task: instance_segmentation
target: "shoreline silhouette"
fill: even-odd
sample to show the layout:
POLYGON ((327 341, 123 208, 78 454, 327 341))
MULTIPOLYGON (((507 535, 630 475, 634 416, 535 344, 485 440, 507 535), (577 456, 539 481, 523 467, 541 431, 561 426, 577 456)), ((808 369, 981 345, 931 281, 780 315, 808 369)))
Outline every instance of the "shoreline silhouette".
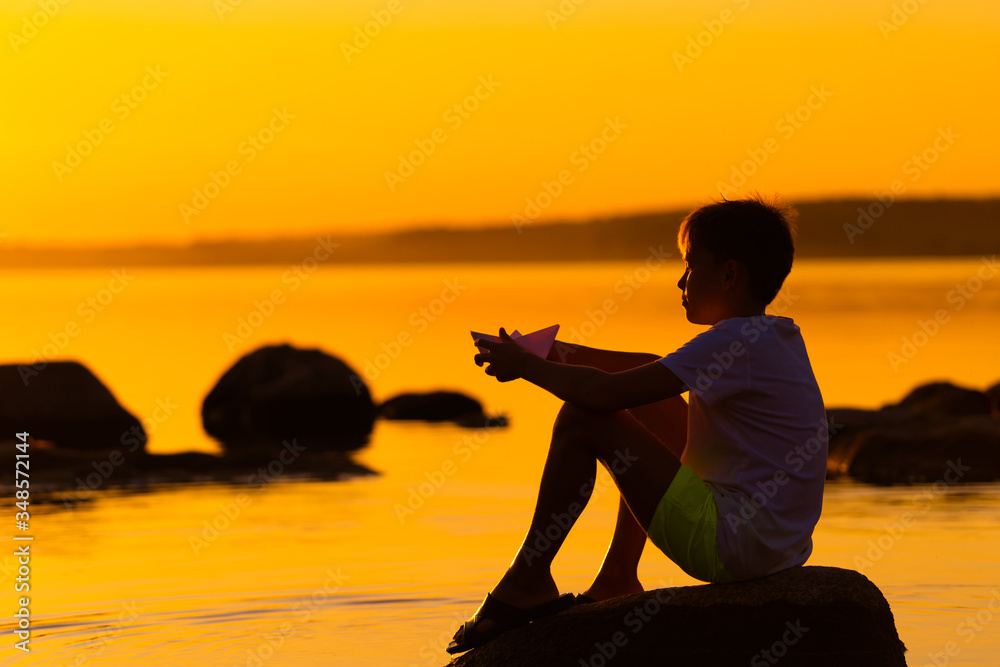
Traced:
MULTIPOLYGON (((501 220, 474 229, 431 224, 400 231, 340 234, 325 231, 259 239, 231 239, 176 245, 154 243, 93 247, 18 245, 10 239, 0 245, 0 258, 5 266, 67 267, 289 265, 313 255, 320 246, 338 264, 377 263, 603 261, 641 259, 661 244, 670 253, 674 244, 673 236, 686 208, 595 218, 584 221, 536 221, 520 226, 501 220)), ((875 198, 795 202, 800 214, 796 251, 796 258, 943 257, 990 255, 1000 250, 1000 198, 881 200, 875 198)))

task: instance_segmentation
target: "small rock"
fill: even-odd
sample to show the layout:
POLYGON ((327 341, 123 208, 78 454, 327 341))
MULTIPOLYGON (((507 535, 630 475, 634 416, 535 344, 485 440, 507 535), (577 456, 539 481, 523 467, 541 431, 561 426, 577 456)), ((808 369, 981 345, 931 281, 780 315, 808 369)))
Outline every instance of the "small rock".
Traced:
POLYGON ((451 391, 434 391, 425 393, 401 393, 383 402, 379 407, 379 417, 389 420, 417 420, 433 422, 453 422, 461 426, 472 427, 507 426, 506 417, 502 415, 491 418, 484 413, 482 405, 479 401, 467 395, 451 391))

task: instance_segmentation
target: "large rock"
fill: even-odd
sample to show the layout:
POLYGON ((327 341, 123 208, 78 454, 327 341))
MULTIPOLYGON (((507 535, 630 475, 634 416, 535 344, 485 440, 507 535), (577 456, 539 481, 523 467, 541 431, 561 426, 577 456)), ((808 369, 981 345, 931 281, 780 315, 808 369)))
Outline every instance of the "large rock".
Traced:
POLYGON ((793 568, 763 579, 730 584, 713 584, 662 589, 581 606, 504 633, 493 641, 450 662, 454 667, 567 667, 636 666, 731 667, 735 665, 798 667, 905 667, 904 646, 898 636, 890 607, 879 589, 859 572, 837 568, 812 566, 793 568))
POLYGON ((228 457, 249 452, 280 451, 283 441, 295 440, 310 451, 342 451, 356 449, 367 444, 377 412, 368 389, 361 377, 343 361, 318 349, 300 349, 285 344, 259 348, 238 360, 222 377, 205 398, 202 408, 202 420, 206 432, 224 445, 228 457))
POLYGON ((994 404, 998 399, 995 386, 986 392, 959 387, 939 381, 916 388, 898 403, 875 410, 832 408, 827 411, 830 428, 828 476, 848 475, 861 481, 880 484, 937 482, 982 482, 1000 479, 1000 412, 994 404))
POLYGON ((52 442, 57 448, 79 450, 100 450, 120 446, 123 438, 138 440, 144 448, 147 436, 139 420, 120 405, 111 392, 89 369, 76 361, 49 362, 42 368, 26 365, 0 365, 0 433, 13 439, 13 433, 28 431, 33 439, 52 442))
POLYGON ((960 387, 947 382, 937 382, 916 387, 895 406, 916 415, 927 415, 935 417, 970 415, 988 415, 990 411, 989 399, 982 391, 960 387))
POLYGON ((990 412, 993 417, 1000 419, 1000 381, 987 389, 984 393, 988 400, 990 405, 990 412))
POLYGON ((505 415, 490 418, 485 414, 481 402, 471 397, 454 391, 434 391, 423 393, 402 393, 392 397, 381 403, 378 409, 380 418, 391 420, 419 420, 433 422, 450 422, 469 427, 506 426, 507 422, 505 415))
POLYGON ((973 482, 989 482, 1000 478, 1000 426, 994 418, 979 416, 943 423, 930 420, 918 420, 889 429, 877 428, 866 430, 855 437, 848 451, 839 451, 829 462, 859 481, 878 484, 945 482, 949 484, 973 482))

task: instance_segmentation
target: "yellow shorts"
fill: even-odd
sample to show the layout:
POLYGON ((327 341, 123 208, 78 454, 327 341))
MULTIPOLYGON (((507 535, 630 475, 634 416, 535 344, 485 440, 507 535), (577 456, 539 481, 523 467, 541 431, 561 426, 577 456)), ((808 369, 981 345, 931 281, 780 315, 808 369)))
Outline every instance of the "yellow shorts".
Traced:
POLYGON ((724 583, 736 579, 724 568, 717 549, 717 532, 718 513, 712 490, 687 466, 682 464, 674 479, 660 501, 649 526, 648 537, 668 557, 690 576, 703 581, 715 583, 724 583))

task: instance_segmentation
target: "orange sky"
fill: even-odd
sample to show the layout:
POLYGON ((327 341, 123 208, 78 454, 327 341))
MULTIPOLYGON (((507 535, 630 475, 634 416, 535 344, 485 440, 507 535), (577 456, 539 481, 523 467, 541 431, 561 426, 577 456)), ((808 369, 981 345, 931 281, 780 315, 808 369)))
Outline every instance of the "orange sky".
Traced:
POLYGON ((720 181, 745 189, 781 192, 791 199, 852 195, 869 197, 900 179, 907 197, 1000 195, 995 162, 1000 136, 995 130, 1000 12, 995 2, 811 2, 735 0, 676 3, 587 0, 563 17, 558 0, 491 3, 395 0, 336 3, 260 0, 71 1, 48 17, 37 2, 7 2, 0 5, 4 44, 0 49, 0 184, 0 231, 4 244, 92 243, 269 235, 274 232, 392 228, 434 222, 473 224, 510 220, 513 213, 542 220, 688 206, 718 195, 720 181), (374 17, 369 41, 354 39, 374 17), (400 155, 420 165, 400 167, 400 155), (923 152, 933 161, 913 162, 923 152))

